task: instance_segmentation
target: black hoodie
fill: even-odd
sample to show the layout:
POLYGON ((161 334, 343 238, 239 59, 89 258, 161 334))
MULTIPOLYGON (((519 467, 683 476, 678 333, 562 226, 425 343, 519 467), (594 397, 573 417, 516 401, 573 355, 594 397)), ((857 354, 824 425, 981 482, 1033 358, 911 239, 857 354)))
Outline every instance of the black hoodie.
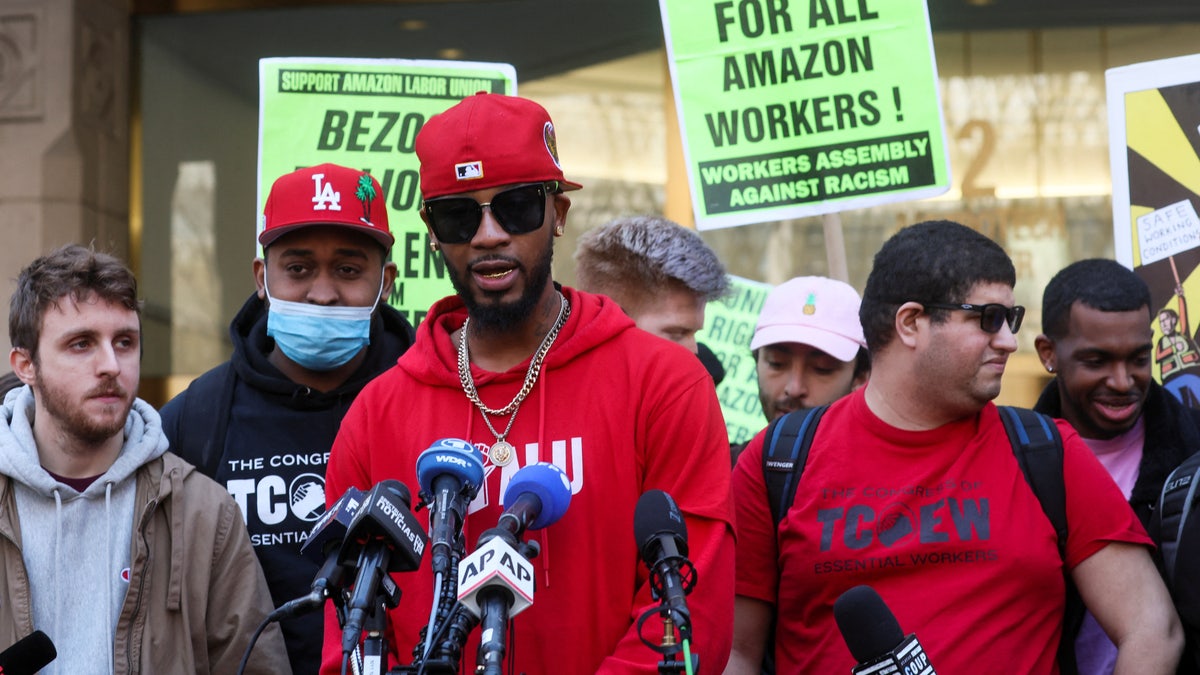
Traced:
MULTIPOLYGON (((365 361, 341 387, 322 393, 291 381, 267 360, 275 341, 266 334, 267 305, 254 294, 248 299, 229 327, 234 350, 231 359, 201 376, 161 409, 163 429, 172 450, 226 487, 242 508, 254 547, 265 573, 275 606, 308 593, 319 564, 299 555, 300 546, 325 507, 324 477, 328 454, 342 418, 361 389, 374 377, 391 367, 413 342, 413 329, 398 311, 384 304, 373 317, 365 361)), ((317 612, 281 622, 294 673, 301 675, 316 674, 319 669, 323 613, 317 612)))

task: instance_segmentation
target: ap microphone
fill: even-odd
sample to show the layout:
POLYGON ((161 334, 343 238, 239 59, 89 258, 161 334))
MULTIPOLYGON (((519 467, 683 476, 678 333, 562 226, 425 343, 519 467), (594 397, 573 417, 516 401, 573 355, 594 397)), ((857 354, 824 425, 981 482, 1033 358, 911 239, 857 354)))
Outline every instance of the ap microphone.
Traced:
POLYGON ((352 486, 332 505, 319 518, 300 550, 303 556, 321 565, 312 583, 311 592, 307 595, 287 602, 271 613, 270 620, 279 620, 303 614, 322 607, 327 598, 336 598, 343 586, 346 567, 339 561, 342 544, 353 518, 364 498, 364 493, 352 486))
POLYGON ((449 438, 438 440, 418 457, 416 467, 421 497, 430 505, 431 563, 434 574, 447 574, 451 567, 451 553, 463 524, 469 503, 475 496, 483 481, 484 470, 479 454, 471 444, 463 440, 449 438))
POLYGON ((348 653, 357 646, 367 614, 375 610, 377 593, 386 573, 418 570, 425 546, 425 534, 419 523, 410 511, 411 496, 407 487, 399 481, 390 479, 380 482, 368 492, 349 525, 338 558, 339 564, 344 566, 357 558, 357 573, 352 593, 348 603, 349 613, 343 632, 343 653, 348 653))
POLYGON ((56 658, 57 652, 51 640, 44 632, 38 630, 22 638, 0 653, 0 675, 33 675, 47 665, 56 658))
POLYGON ((497 527, 485 531, 480 537, 475 551, 461 562, 459 567, 458 600, 476 617, 481 617, 480 592, 498 586, 507 589, 514 597, 508 613, 511 618, 532 604, 533 583, 532 564, 516 550, 519 537, 527 530, 540 529, 554 523, 562 517, 570 503, 571 489, 569 479, 559 467, 549 463, 536 463, 515 472, 501 500, 507 508, 499 517, 497 527))
POLYGON ((917 675, 936 675, 924 651, 914 635, 905 636, 894 615, 874 589, 864 584, 852 588, 841 594, 834 604, 833 611, 839 629, 853 657, 859 664, 851 670, 854 674, 877 673, 901 673, 917 675))
POLYGON ((458 599, 471 614, 481 620, 481 644, 477 657, 485 675, 500 674, 505 651, 507 621, 532 605, 534 588, 533 564, 520 551, 519 537, 527 530, 540 529, 558 521, 568 509, 572 493, 569 479, 560 468, 550 463, 538 463, 524 467, 515 473, 504 493, 502 502, 506 509, 499 518, 497 527, 487 530, 481 535, 475 551, 461 562, 459 569, 458 599))
POLYGON ((687 558, 687 535, 686 524, 676 503, 667 493, 660 490, 649 490, 640 497, 635 507, 634 522, 634 535, 641 556, 651 572, 651 587, 655 598, 662 600, 671 617, 683 633, 690 630, 690 615, 685 598, 694 586, 697 577, 695 569, 687 558))

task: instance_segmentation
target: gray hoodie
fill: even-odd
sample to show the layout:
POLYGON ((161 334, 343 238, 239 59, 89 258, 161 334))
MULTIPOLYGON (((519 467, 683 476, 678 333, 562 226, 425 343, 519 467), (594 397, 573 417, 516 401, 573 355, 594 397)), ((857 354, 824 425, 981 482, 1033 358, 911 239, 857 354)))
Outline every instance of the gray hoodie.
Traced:
POLYGON ((34 626, 51 637, 59 655, 42 673, 111 672, 114 633, 129 584, 131 539, 135 514, 135 470, 164 453, 168 446, 157 412, 146 402, 136 399, 125 425, 123 446, 114 464, 82 493, 54 479, 40 464, 32 429, 35 406, 32 390, 26 385, 9 392, 2 407, 4 424, 0 424, 0 473, 13 478, 22 539, 20 543, 30 585, 34 626))

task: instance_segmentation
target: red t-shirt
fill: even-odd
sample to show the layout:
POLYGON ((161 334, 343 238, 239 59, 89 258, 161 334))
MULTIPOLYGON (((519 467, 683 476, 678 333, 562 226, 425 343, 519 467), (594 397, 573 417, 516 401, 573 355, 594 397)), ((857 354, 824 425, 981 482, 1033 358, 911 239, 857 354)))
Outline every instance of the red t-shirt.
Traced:
MULTIPOLYGON (((863 583, 876 588, 906 633, 916 634, 939 673, 985 672, 994 666, 1004 673, 1054 673, 1064 605, 1063 571, 1053 528, 1019 468, 995 406, 988 404, 978 416, 927 431, 904 431, 889 426, 868 410, 862 390, 835 403, 820 422, 793 505, 781 522, 777 539, 767 502, 761 467, 763 432, 753 439, 739 460, 733 476, 737 533, 737 594, 774 603, 780 610, 775 644, 778 673, 846 673, 856 664, 834 622, 832 607, 841 592, 863 583)), ((1151 543, 1116 485, 1067 422, 1058 422, 1063 441, 1068 524, 1067 563, 1070 569, 1111 541, 1151 543)))

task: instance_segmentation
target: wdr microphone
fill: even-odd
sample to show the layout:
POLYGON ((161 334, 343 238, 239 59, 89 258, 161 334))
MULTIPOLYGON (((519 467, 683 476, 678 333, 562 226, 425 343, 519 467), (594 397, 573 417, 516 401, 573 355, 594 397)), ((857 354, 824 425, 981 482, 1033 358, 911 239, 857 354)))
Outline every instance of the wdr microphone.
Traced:
POLYGON ((536 530, 557 522, 565 514, 571 499, 570 481, 561 469, 551 463, 536 463, 518 470, 507 487, 502 500, 506 508, 498 520, 498 524, 481 535, 476 550, 460 564, 458 586, 460 603, 470 612, 481 620, 481 645, 477 657, 485 675, 500 674, 506 646, 506 630, 509 619, 528 608, 533 603, 534 583, 533 566, 528 557, 520 552, 519 538, 527 529, 536 530))
POLYGON ((641 557, 650 570, 652 594, 663 602, 675 623, 685 635, 690 629, 690 616, 685 597, 693 588, 697 577, 695 569, 687 558, 687 535, 686 524, 676 503, 667 493, 660 490, 649 490, 640 497, 635 507, 634 522, 634 535, 641 557))
POLYGON ((462 527, 467 509, 483 482, 484 468, 478 452, 469 442, 458 439, 448 438, 438 440, 417 458, 416 469, 422 498, 430 505, 431 564, 434 574, 450 572, 452 551, 462 527))
POLYGON ((278 620, 302 614, 320 608, 328 598, 336 598, 343 587, 347 569, 339 560, 344 539, 354 516, 364 499, 364 492, 352 486, 332 505, 319 518, 301 548, 301 555, 321 565, 312 582, 311 591, 308 595, 289 601, 272 612, 270 620, 278 620))
POLYGON ((377 595, 385 573, 411 571, 418 569, 425 547, 425 534, 416 518, 410 512, 411 494, 403 483, 390 479, 382 481, 371 489, 351 521, 338 556, 339 564, 344 565, 357 558, 357 573, 351 597, 348 603, 349 613, 343 632, 343 653, 348 653, 357 646, 366 616, 377 608, 377 595))
POLYGON ((43 668, 55 659, 57 655, 56 649, 51 640, 44 632, 38 630, 22 638, 0 653, 0 675, 33 675, 43 668))
POLYGON ((841 594, 834 604, 833 611, 840 631, 853 657, 859 664, 851 670, 855 674, 887 675, 893 673, 920 675, 936 675, 926 654, 914 635, 905 636, 894 615, 874 589, 864 584, 852 588, 841 594))

